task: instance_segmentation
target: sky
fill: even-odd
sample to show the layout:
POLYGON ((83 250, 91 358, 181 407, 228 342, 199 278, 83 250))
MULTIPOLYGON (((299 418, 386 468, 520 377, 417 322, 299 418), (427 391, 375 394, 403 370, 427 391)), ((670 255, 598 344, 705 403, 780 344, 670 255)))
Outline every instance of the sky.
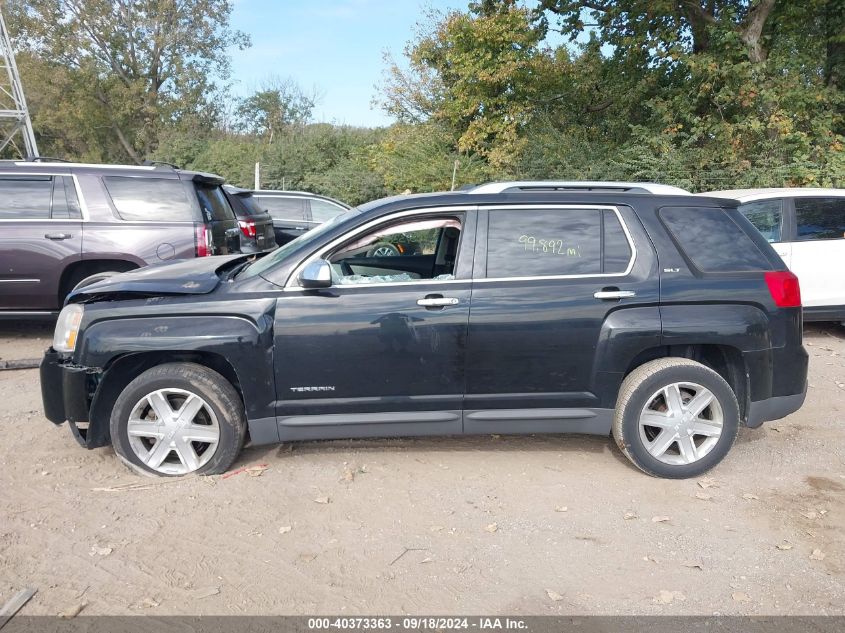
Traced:
POLYGON ((390 124, 391 119, 371 102, 377 94, 376 84, 382 81, 384 68, 383 52, 388 51, 398 60, 402 59, 404 47, 414 36, 415 25, 424 19, 428 8, 445 11, 451 8, 466 9, 467 0, 235 0, 231 26, 248 34, 252 40, 252 46, 244 51, 231 50, 234 83, 233 92, 239 96, 251 94, 269 77, 292 78, 306 91, 316 88, 319 98, 314 114, 315 121, 370 127, 390 124))

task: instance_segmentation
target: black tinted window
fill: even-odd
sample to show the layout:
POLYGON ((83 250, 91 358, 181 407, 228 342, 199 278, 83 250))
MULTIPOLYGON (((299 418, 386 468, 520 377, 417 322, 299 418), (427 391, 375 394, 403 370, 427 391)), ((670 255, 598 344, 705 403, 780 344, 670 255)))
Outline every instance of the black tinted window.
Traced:
POLYGON ((136 221, 161 221, 168 222, 193 220, 191 208, 181 181, 174 179, 121 177, 115 176, 105 176, 103 181, 119 215, 123 220, 136 221))
POLYGON ((196 183, 197 194, 205 221, 212 221, 229 220, 234 219, 234 214, 230 205, 223 192, 222 187, 214 185, 209 185, 196 183))
POLYGON ((782 214, 782 208, 783 204, 781 200, 765 200, 743 204, 739 208, 740 211, 769 242, 779 242, 781 238, 782 214))
POLYGON ((796 198, 794 199, 799 240, 840 239, 845 237, 845 198, 796 198))
POLYGON ((750 238, 725 210, 717 208, 691 207, 661 208, 660 217, 679 245, 695 266, 702 272, 732 272, 758 270, 768 270, 771 266, 765 257, 750 238))
POLYGON ((51 176, 37 177, 0 177, 0 219, 50 219, 52 189, 53 185, 51 176))
POLYGON ((259 206, 267 209, 273 218, 283 220, 294 220, 301 221, 305 219, 306 202, 306 198, 266 196, 258 196, 259 206))
POLYGON ((263 215, 267 212, 261 206, 258 201, 254 196, 247 194, 232 196, 231 199, 233 203, 233 207, 239 214, 252 216, 263 215))
POLYGON ((601 233, 602 215, 600 210, 561 209, 557 210, 539 210, 491 211, 489 215, 487 277, 511 277, 600 274, 602 266, 601 245, 601 233))
POLYGON ((603 210, 604 232, 604 273, 620 273, 625 272, 631 259, 632 253, 631 248, 619 219, 615 212, 608 210, 603 210))
POLYGON ((311 217, 312 221, 321 222, 327 221, 346 210, 330 202, 320 199, 311 199, 310 201, 311 217))

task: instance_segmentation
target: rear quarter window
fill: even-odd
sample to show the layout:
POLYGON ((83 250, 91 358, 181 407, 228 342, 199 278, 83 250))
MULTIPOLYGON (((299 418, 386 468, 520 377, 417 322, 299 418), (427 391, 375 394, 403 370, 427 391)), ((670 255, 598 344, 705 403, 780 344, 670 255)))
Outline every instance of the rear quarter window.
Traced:
POLYGON ((120 218, 129 221, 190 222, 193 218, 191 206, 181 181, 177 179, 170 179, 137 177, 104 176, 102 180, 120 218))
POLYGON ((739 207, 739 211, 748 219, 767 241, 771 243, 781 241, 782 234, 783 204, 782 200, 762 200, 744 204, 739 207))
POLYGON ((279 220, 291 220, 302 221, 306 219, 306 199, 297 197, 273 196, 257 196, 260 207, 268 210, 272 217, 279 220))
POLYGON ((673 207, 660 209, 659 214, 661 220, 683 253, 699 271, 707 273, 758 271, 770 270, 772 265, 743 228, 731 217, 731 213, 739 213, 713 207, 673 207))
POLYGON ((196 183, 196 187, 197 195, 205 221, 222 221, 234 219, 234 213, 221 187, 217 185, 213 185, 201 183, 196 183))

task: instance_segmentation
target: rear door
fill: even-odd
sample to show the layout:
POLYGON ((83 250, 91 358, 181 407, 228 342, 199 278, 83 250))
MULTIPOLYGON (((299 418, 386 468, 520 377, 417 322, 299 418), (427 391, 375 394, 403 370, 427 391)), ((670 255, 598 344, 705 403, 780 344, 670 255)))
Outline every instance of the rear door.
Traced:
POLYGON ((81 258, 82 242, 82 219, 72 176, 58 175, 0 175, 0 310, 52 311, 58 308, 62 271, 71 263, 81 258))
POLYGON ((303 197, 276 195, 256 195, 260 207, 267 210, 273 219, 274 231, 277 244, 281 246, 295 239, 307 231, 312 226, 308 220, 308 210, 307 199, 303 197))
POLYGON ((845 301, 845 220, 845 197, 795 197, 793 201, 797 232, 791 246, 790 268, 799 277, 803 305, 808 308, 832 306, 842 306, 845 301))
MULTIPOLYGON (((490 208, 480 214, 469 331, 464 428, 466 433, 503 433, 589 431, 610 423, 608 411, 595 411, 602 406, 598 387, 607 381, 597 372, 596 359, 603 324, 615 310, 658 303, 658 283, 653 252, 632 209, 625 207, 585 205, 536 205, 490 208)), ((655 337, 659 337, 659 320, 655 314, 655 337)))

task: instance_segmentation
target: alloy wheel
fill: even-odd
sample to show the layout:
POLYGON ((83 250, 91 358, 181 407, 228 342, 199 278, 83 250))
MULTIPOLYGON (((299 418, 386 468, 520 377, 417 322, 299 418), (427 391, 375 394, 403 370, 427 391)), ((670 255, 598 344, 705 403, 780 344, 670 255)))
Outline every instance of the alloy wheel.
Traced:
POLYGON ((143 464, 157 472, 172 475, 182 475, 198 470, 212 458, 220 441, 220 428, 216 415, 208 403, 197 394, 181 389, 169 388, 153 391, 140 399, 130 413, 127 428, 130 447, 143 464))
POLYGON ((699 384, 688 382, 676 382, 663 387, 649 398, 640 415, 639 424, 640 439, 651 456, 664 463, 674 465, 683 465, 697 462, 709 453, 718 443, 724 424, 724 414, 719 401, 711 391, 699 384))

